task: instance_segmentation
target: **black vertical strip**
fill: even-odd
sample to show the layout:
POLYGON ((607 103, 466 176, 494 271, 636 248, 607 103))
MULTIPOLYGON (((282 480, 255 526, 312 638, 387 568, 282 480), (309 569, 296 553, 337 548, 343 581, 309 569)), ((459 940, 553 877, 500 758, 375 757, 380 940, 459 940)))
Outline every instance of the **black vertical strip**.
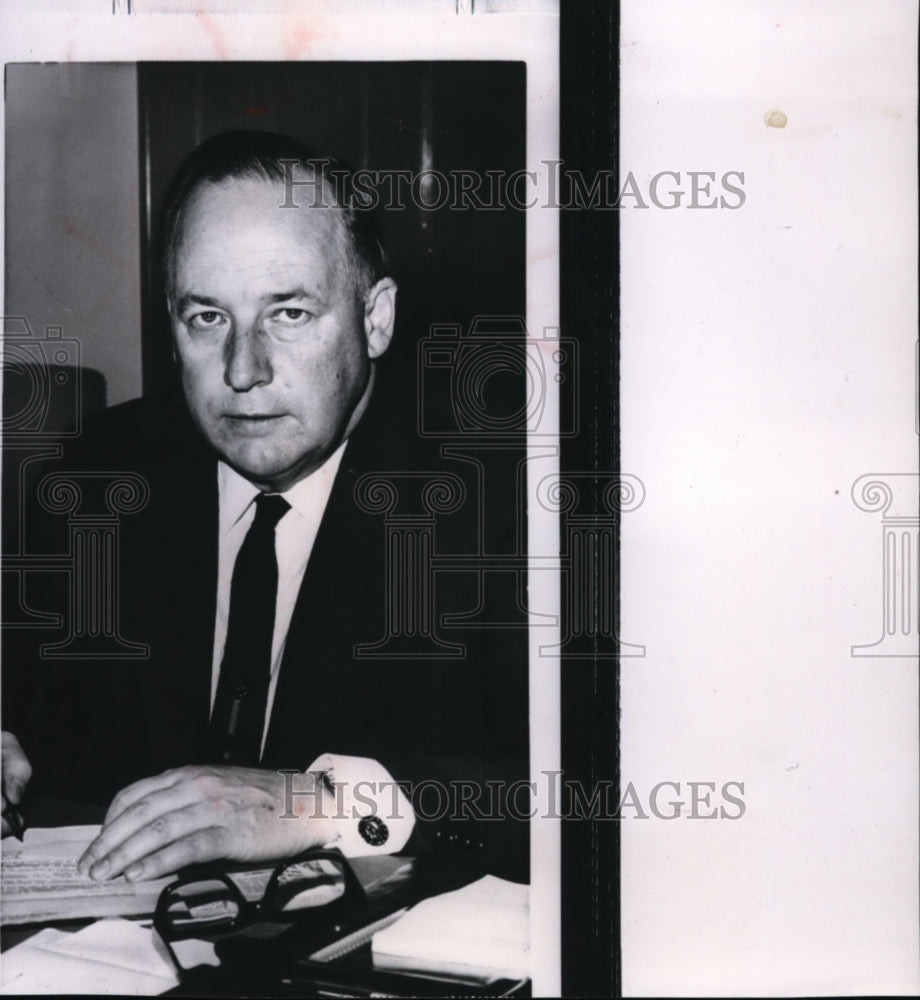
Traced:
POLYGON ((147 336, 147 322, 148 302, 150 295, 150 208, 148 196, 147 157, 148 152, 147 77, 143 66, 139 64, 136 69, 137 75, 137 169, 138 207, 140 214, 140 224, 141 243, 140 247, 141 289, 141 392, 145 394, 147 387, 147 374, 149 366, 147 336))
POLYGON ((141 307, 141 361, 142 391, 145 395, 151 390, 151 378, 156 359, 152 350, 151 296, 155 283, 152 271, 153 261, 151 208, 150 201, 149 140, 148 76, 145 65, 139 64, 137 68, 138 136, 138 162, 140 225, 140 257, 141 279, 140 285, 141 307))
POLYGON ((151 135, 153 111, 151 104, 153 96, 152 83, 155 67, 139 63, 137 69, 140 230, 141 302, 141 344, 142 390, 144 396, 163 389, 173 375, 169 350, 163 347, 170 337, 168 329, 164 329, 165 308, 162 299, 162 284, 159 273, 160 262, 158 253, 154 198, 154 183, 151 160, 151 135))
MULTIPOLYGON (((560 33, 561 97, 560 145, 563 162, 560 200, 565 207, 573 200, 573 185, 565 180, 577 170, 589 192, 596 177, 611 178, 609 188, 602 183, 596 207, 566 207, 561 214, 561 334, 576 339, 579 346, 577 378, 564 382, 563 413, 573 404, 579 415, 579 433, 562 443, 562 475, 594 473, 594 489, 581 478, 574 485, 580 496, 579 513, 604 516, 602 492, 612 473, 619 472, 618 409, 618 214, 612 207, 618 185, 618 75, 619 11, 618 4, 562 0, 560 33)), ((594 802, 594 818, 569 818, 563 823, 562 896, 563 993, 567 996, 621 996, 620 926, 619 821, 613 818, 619 781, 619 693, 617 660, 562 658, 562 763, 566 781, 580 784, 583 802, 590 803, 597 789, 611 791, 594 802)), ((563 601, 563 636, 577 629, 596 634, 601 621, 574 621, 570 607, 563 601)), ((585 582, 598 595, 604 590, 600 580, 585 582)), ((568 813, 573 813, 573 796, 566 796, 568 813)), ((619 579, 614 581, 618 619, 619 579)))

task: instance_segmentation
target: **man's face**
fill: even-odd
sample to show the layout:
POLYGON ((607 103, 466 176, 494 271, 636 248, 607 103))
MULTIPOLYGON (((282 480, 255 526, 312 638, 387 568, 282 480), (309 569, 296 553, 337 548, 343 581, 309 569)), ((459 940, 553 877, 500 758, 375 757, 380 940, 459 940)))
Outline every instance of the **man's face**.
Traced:
POLYGON ((181 367, 184 392, 193 417, 202 433, 229 465, 261 487, 282 491, 317 468, 351 431, 365 409, 371 388, 372 361, 388 348, 393 322, 396 285, 384 278, 365 296, 359 296, 343 223, 334 208, 279 208, 285 198, 282 186, 265 180, 241 179, 200 187, 185 207, 175 248, 170 306, 175 347, 181 367))

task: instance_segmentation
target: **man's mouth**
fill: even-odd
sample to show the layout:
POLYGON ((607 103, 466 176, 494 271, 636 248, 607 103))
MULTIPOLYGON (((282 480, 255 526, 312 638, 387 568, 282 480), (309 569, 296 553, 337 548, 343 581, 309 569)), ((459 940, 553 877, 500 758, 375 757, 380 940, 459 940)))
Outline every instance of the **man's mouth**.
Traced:
POLYGON ((272 431, 285 414, 236 414, 228 413, 223 416, 236 433, 257 435, 267 433, 272 431))

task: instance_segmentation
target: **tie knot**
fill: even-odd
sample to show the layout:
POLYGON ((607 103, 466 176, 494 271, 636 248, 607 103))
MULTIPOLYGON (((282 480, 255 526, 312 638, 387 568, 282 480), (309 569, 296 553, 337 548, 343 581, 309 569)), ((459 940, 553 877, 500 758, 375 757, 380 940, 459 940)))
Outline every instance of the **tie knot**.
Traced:
POLYGON ((282 517, 290 508, 288 502, 278 494, 268 494, 260 492, 255 498, 256 510, 253 528, 257 530, 273 531, 282 517))

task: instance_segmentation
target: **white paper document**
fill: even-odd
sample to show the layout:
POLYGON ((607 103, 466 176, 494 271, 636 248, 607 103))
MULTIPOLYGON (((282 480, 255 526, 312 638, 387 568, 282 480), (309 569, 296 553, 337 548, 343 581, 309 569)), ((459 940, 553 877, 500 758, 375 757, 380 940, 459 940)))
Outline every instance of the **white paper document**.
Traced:
POLYGON ((173 965, 150 927, 122 919, 104 919, 73 934, 47 928, 2 955, 0 966, 0 994, 39 994, 50 993, 142 996, 162 993, 178 984, 173 965))
POLYGON ((422 901, 397 922, 374 936, 372 948, 375 967, 430 972, 485 979, 497 977, 524 978, 530 975, 529 932, 529 887, 492 876, 485 877, 461 889, 422 901))

